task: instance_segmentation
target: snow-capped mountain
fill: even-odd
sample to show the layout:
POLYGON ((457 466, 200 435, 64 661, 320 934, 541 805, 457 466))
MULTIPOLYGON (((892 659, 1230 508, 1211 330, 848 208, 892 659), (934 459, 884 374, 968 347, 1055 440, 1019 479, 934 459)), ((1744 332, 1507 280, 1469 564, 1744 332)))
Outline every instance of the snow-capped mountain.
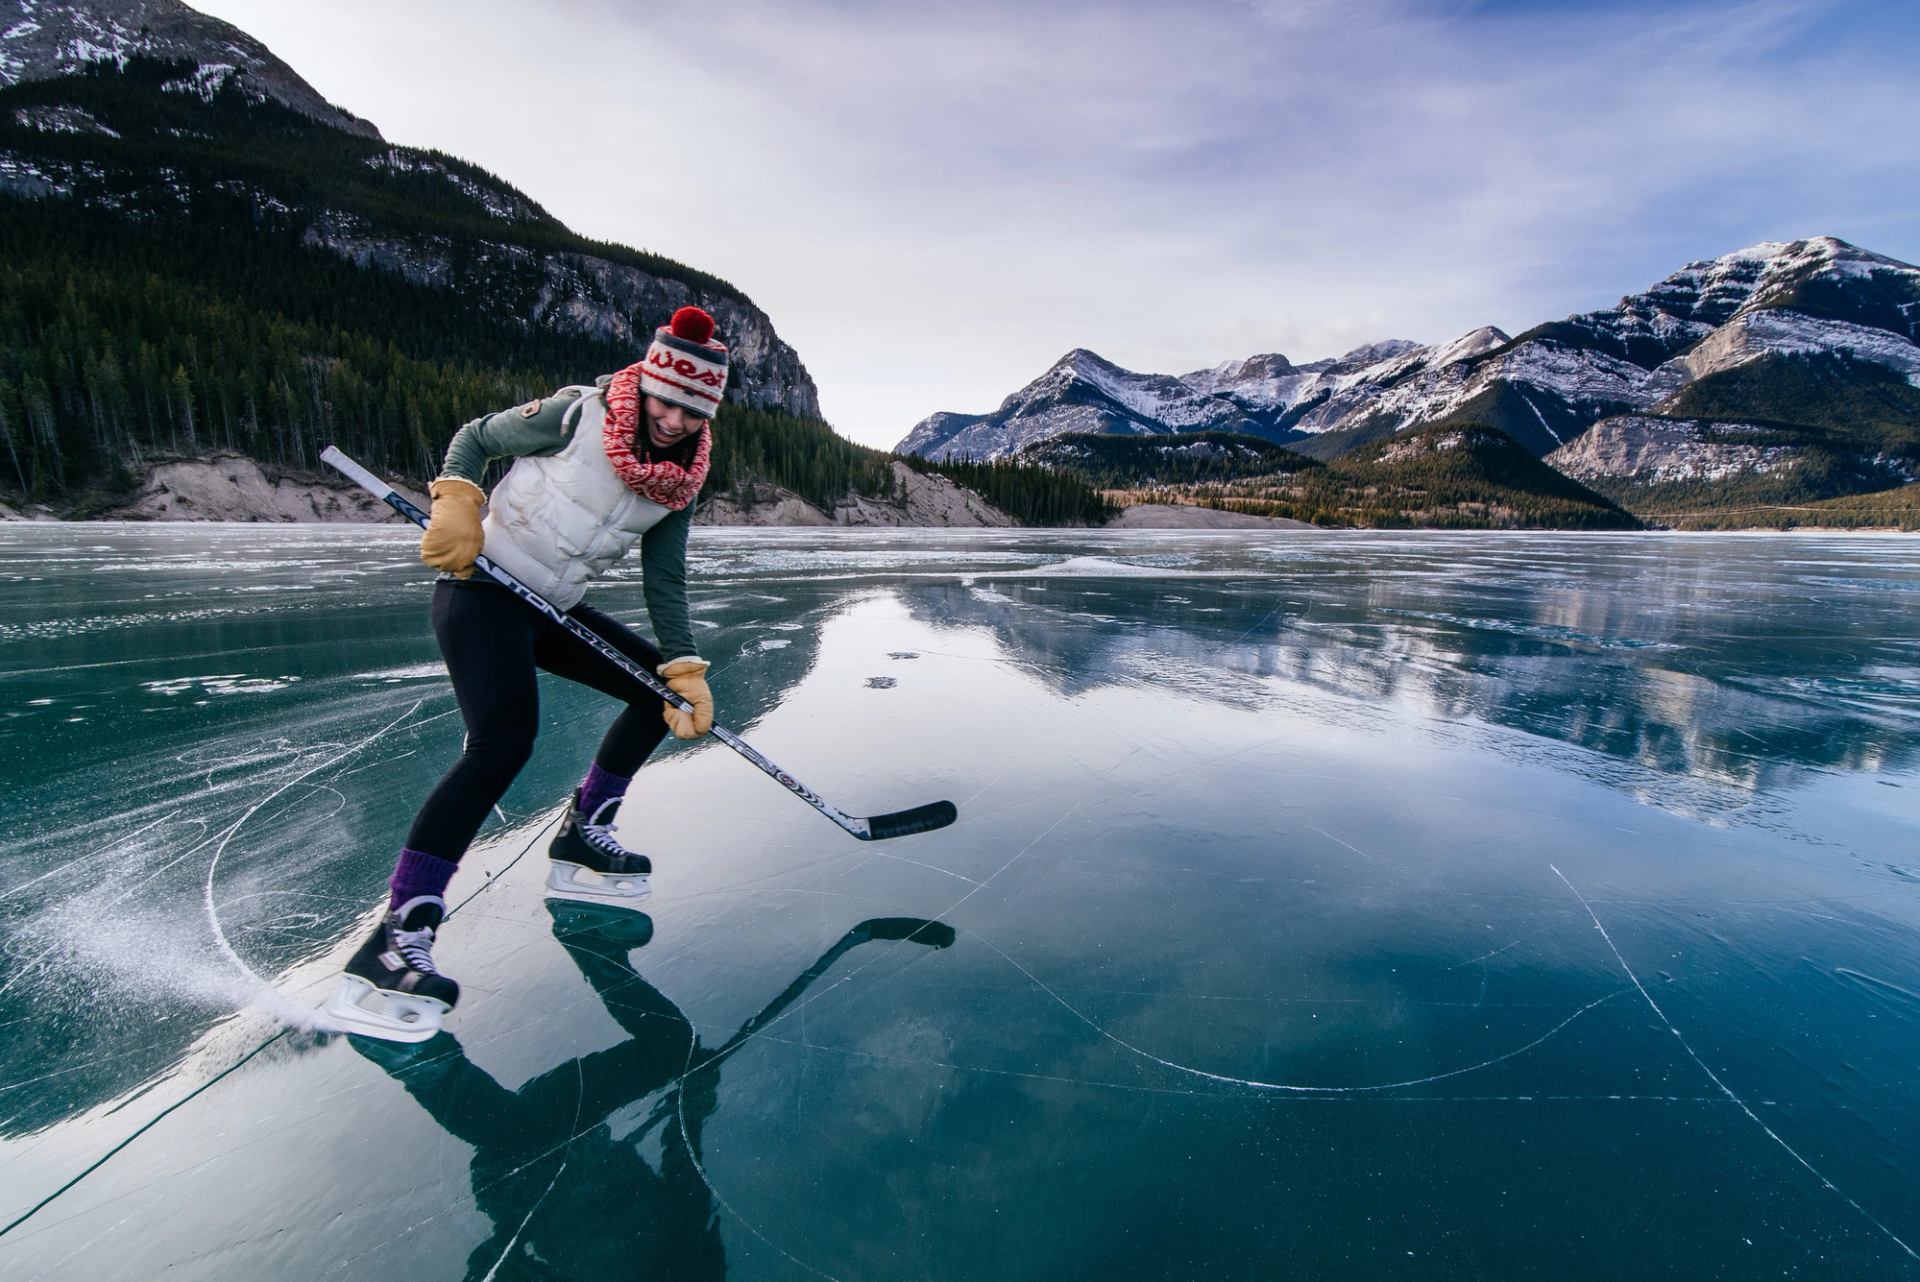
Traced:
POLYGON ((0 87, 76 74, 103 62, 123 67, 132 56, 191 62, 196 68, 167 86, 168 90, 207 98, 228 85, 257 101, 272 100, 345 132, 376 139, 381 136, 375 126, 329 103, 301 77, 254 38, 227 23, 198 12, 175 0, 5 0, 0 7, 0 87))
MULTIPOLYGON (((1920 386, 1920 269, 1828 237, 1759 245, 1696 263, 1612 307, 1536 327, 1513 339, 1489 326, 1437 345, 1379 344, 1332 361, 1294 367, 1283 356, 1265 355, 1174 378, 1132 374, 1078 351, 988 416, 937 415, 916 426, 897 449, 939 457, 1004 455, 1063 431, 1178 432, 1205 426, 1264 436, 1324 459, 1400 432, 1453 421, 1496 425, 1540 456, 1560 449, 1609 416, 1680 413, 1705 384, 1751 365, 1792 358, 1868 365, 1920 386), (1103 386, 1123 385, 1134 393, 1120 408, 1070 386, 1060 371, 1070 362, 1103 369, 1103 386)), ((1758 402, 1737 409, 1748 418, 1801 420, 1758 402)))
MULTIPOLYGON (((1471 419, 1497 425, 1539 454, 1559 449, 1610 414, 1662 413, 1689 385, 1753 362, 1781 356, 1845 356, 1908 372, 1920 354, 1913 341, 1920 328, 1920 270, 1832 238, 1759 244, 1716 259, 1693 263, 1656 285, 1609 308, 1537 327, 1476 357, 1402 378, 1379 379, 1376 394, 1346 410, 1336 404, 1298 424, 1327 435, 1303 449, 1326 458, 1358 442, 1449 419, 1471 419)), ((1742 412, 1764 418, 1781 417, 1760 404, 1742 412)))
POLYGON ((1197 391, 1172 376, 1139 374, 1127 371, 1082 348, 1068 353, 1040 377, 1009 397, 992 416, 937 415, 918 426, 899 450, 936 457, 989 457, 1014 452, 1029 444, 1067 432, 1117 433, 1215 430, 1242 432, 1253 427, 1244 410, 1226 398, 1197 391))
POLYGON ((1282 354, 1262 355, 1178 376, 1130 372, 1083 348, 1071 351, 1039 378, 1007 398, 995 412, 985 415, 938 413, 918 424, 895 451, 937 458, 993 458, 1015 453, 1037 442, 1069 432, 1157 434, 1222 430, 1287 442, 1301 435, 1287 428, 1289 414, 1376 366, 1401 360, 1418 345, 1400 339, 1366 346, 1341 357, 1294 367, 1282 354))
POLYGON ((1920 270, 1828 238, 1782 245, 1765 245, 1688 269, 1664 284, 1677 285, 1678 303, 1695 302, 1691 319, 1676 305, 1654 314, 1634 337, 1646 342, 1645 331, 1671 324, 1683 343, 1642 381, 1634 410, 1602 418, 1545 456, 1549 464, 1641 510, 1698 506, 1703 494, 1759 504, 1800 502, 1891 488, 1920 474, 1920 270))

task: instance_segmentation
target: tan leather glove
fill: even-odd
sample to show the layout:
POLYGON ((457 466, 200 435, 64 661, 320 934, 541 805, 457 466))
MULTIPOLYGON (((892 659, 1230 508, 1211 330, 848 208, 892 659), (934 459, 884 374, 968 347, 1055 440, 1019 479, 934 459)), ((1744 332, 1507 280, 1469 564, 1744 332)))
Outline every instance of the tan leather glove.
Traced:
POLYGON ((458 477, 443 477, 433 482, 429 489, 432 500, 429 527, 422 536, 420 557, 427 565, 465 579, 473 573, 475 559, 484 546, 480 512, 485 496, 479 486, 458 477))
POLYGON ((683 740, 691 740, 709 732, 712 726, 714 706, 712 697, 704 674, 710 666, 708 661, 695 657, 682 657, 661 665, 656 671, 672 690, 693 705, 693 712, 684 711, 670 704, 663 706, 663 716, 674 737, 683 740))

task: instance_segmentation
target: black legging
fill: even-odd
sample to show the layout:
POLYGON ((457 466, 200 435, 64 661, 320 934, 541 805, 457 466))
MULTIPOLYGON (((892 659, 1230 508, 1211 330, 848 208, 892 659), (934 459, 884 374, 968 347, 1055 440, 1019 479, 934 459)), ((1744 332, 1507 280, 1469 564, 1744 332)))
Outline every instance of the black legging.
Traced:
MULTIPOLYGON (((606 733, 594 760, 606 772, 630 778, 667 733, 660 698, 582 641, 498 584, 475 580, 441 580, 433 589, 432 624, 449 672, 467 733, 462 755, 430 793, 414 819, 406 846, 457 863, 488 814, 530 757, 539 724, 536 667, 598 690, 628 704, 606 733)), ((601 611, 583 602, 567 612, 650 673, 664 660, 655 646, 601 611)))

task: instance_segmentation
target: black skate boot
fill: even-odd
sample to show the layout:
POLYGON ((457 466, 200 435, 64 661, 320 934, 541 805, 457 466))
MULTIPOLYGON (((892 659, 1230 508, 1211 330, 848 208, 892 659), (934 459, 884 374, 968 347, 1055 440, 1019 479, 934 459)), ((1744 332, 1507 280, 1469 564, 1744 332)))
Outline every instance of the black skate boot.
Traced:
POLYGON ((651 863, 647 856, 624 849, 613 836, 612 827, 621 800, 615 798, 603 803, 590 819, 582 814, 577 792, 549 849, 550 867, 546 894, 548 899, 563 899, 634 909, 650 895, 651 863))
POLYGON ((424 1042, 440 1030, 442 1020, 458 1000, 459 984, 438 972, 431 955, 434 934, 445 913, 445 902, 439 897, 421 895, 390 911, 344 968, 340 986, 322 1014, 344 1031, 397 1042, 424 1042))

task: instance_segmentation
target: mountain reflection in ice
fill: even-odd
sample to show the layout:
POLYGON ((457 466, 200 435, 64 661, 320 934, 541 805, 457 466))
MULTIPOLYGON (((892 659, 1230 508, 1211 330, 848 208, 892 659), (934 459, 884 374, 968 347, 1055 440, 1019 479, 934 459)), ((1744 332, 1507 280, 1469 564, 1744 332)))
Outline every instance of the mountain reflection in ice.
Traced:
POLYGON ((1062 695, 1120 681, 1181 681, 1200 696, 1251 707, 1277 695, 1273 683, 1235 683, 1230 676, 1277 679, 1401 714, 1443 721, 1476 719, 1565 742, 1648 768, 1756 791, 1825 767, 1854 770, 1906 764, 1920 735, 1920 649, 1903 620, 1914 605, 1912 572, 1893 593, 1882 578, 1825 576, 1816 587, 1764 559, 1721 560, 1728 547, 1667 540, 1653 563, 1622 540, 1511 540, 1504 554, 1457 555, 1464 539, 1432 536, 1319 545, 1316 559, 1288 556, 1257 577, 1228 576, 1221 558, 1136 581, 1139 561, 1062 563, 1065 571, 978 572, 966 591, 920 589, 910 596, 916 615, 944 624, 984 623, 1062 695))
MULTIPOLYGON (((428 585, 405 530, 277 527, 0 526, 0 739, 9 797, 0 908, 0 1274, 17 1277, 354 1276, 380 1268, 436 1277, 952 1277, 1915 1276, 1920 1230, 1920 824, 1913 801, 1920 722, 1920 545, 1903 538, 700 530, 689 578, 722 719, 834 803, 863 814, 950 797, 962 816, 951 830, 877 845, 854 843, 723 749, 675 748, 642 772, 621 827, 660 867, 647 919, 585 923, 540 901, 543 845, 610 712, 597 694, 546 682, 536 757, 463 867, 440 956, 468 990, 443 1039, 399 1052, 302 1030, 378 895, 412 808, 458 748, 460 727, 424 618, 428 585)), ((620 618, 645 624, 634 566, 595 591, 620 618)))

